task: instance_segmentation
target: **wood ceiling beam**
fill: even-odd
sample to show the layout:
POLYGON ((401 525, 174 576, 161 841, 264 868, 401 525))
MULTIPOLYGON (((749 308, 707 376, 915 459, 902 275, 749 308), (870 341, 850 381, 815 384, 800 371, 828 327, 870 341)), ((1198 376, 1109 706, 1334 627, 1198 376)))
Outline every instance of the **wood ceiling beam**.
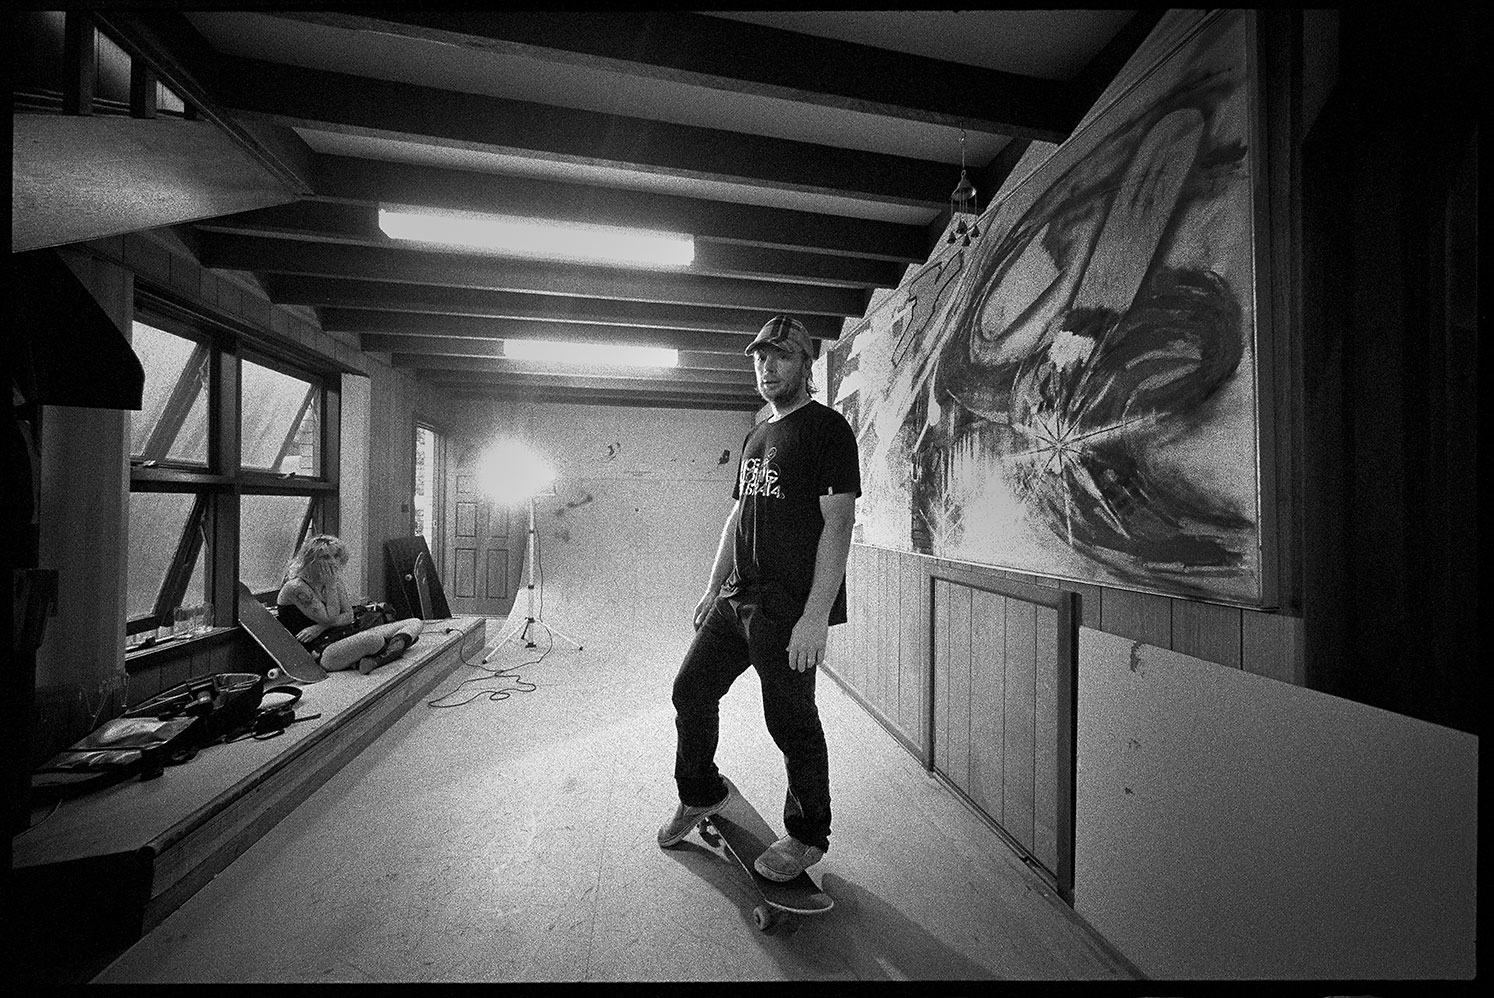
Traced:
MULTIPOLYGON (((526 293, 424 288, 416 285, 397 286, 355 281, 266 275, 263 282, 270 299, 278 304, 306 305, 326 309, 361 309, 387 313, 420 313, 445 317, 463 316, 582 323, 609 326, 637 326, 753 334, 777 311, 772 309, 744 309, 596 299, 526 293)), ((802 313, 800 317, 814 338, 838 339, 843 317, 802 313)), ((330 328, 327 317, 323 315, 324 328, 330 328)), ((399 330, 369 329, 374 332, 399 330)))
POLYGON ((285 252, 281 263, 262 258, 258 252, 223 252, 221 246, 201 256, 208 267, 278 275, 277 286, 285 304, 340 305, 351 296, 363 296, 369 307, 462 314, 502 314, 487 311, 490 295, 518 294, 582 299, 631 304, 653 304, 793 313, 797 315, 862 316, 867 295, 861 290, 680 274, 666 274, 506 260, 494 263, 468 262, 439 253, 422 254, 348 246, 324 248, 304 243, 294 252, 285 252))
MULTIPOLYGON (((1031 145, 1030 140, 1019 139, 1008 143, 990 163, 976 171, 972 181, 977 191, 977 205, 982 215, 993 200, 1000 192, 1006 181, 1031 145)), ((938 247, 938 241, 943 237, 952 215, 952 209, 948 206, 928 224, 926 229, 928 254, 932 254, 938 247)))
POLYGON ((937 209, 947 202, 950 179, 948 164, 907 157, 575 109, 497 97, 437 89, 263 61, 219 55, 218 99, 235 113, 286 126, 326 129, 364 135, 418 140, 462 148, 591 165, 603 164, 639 171, 769 187, 897 205, 937 209))
MULTIPOLYGON (((360 337, 361 350, 368 352, 460 358, 505 358, 505 340, 451 337, 366 334, 360 337)), ((753 372, 752 359, 740 352, 748 340, 734 337, 730 350, 713 352, 672 347, 680 352, 677 370, 753 372)), ((609 342, 643 346, 659 346, 664 344, 642 342, 633 337, 620 337, 609 342)), ((537 338, 583 342, 559 333, 555 335, 537 338)))
POLYGON ((726 277, 795 282, 857 289, 892 288, 899 284, 909 264, 855 257, 842 256, 697 240, 694 260, 689 269, 694 273, 726 277))
POLYGON ((303 201, 283 209, 206 220, 199 227, 253 234, 265 226, 287 237, 363 242, 388 242, 376 223, 378 205, 402 205, 676 231, 708 241, 840 256, 865 257, 905 265, 926 260, 922 226, 576 184, 322 155, 316 159, 315 193, 324 201, 303 201))
MULTIPOLYGON (((408 367, 424 379, 450 384, 489 384, 493 385, 577 389, 597 389, 646 393, 659 392, 700 397, 743 397, 757 394, 751 381, 728 383, 687 380, 640 370, 627 376, 604 376, 575 373, 558 374, 518 372, 491 366, 486 369, 463 367, 437 368, 426 365, 408 367)), ((404 366, 397 355, 394 366, 404 366)), ((503 364, 489 361, 489 365, 503 364)))
POLYGON ((468 349, 479 349, 481 344, 509 340, 545 340, 588 343, 651 346, 738 357, 755 336, 756 328, 730 332, 708 332, 684 329, 610 325, 575 322, 551 322, 523 319, 498 319, 464 316, 448 316, 327 308, 320 310, 323 330, 358 335, 363 350, 421 352, 421 348, 400 348, 392 341, 419 340, 432 344, 431 349, 439 351, 441 343, 469 343, 468 349))
MULTIPOLYGON (((1140 9, 1068 86, 1072 115, 1079 121, 1086 114, 1130 57, 1145 40, 1165 12, 1165 8, 1140 9)), ((1001 189, 1031 145, 1032 139, 1021 138, 1008 143, 992 161, 976 171, 973 180, 982 207, 988 206, 1001 189)), ((935 249, 951 217, 951 210, 947 207, 927 225, 929 251, 935 249)))
POLYGON ((1165 7, 1139 9, 1121 29, 1069 84, 1070 98, 1077 122, 1086 114, 1114 79, 1116 75, 1145 40, 1166 12, 1165 7))
POLYGON ((394 366, 411 370, 451 372, 474 378, 486 378, 491 375, 503 375, 513 379, 534 380, 552 378, 586 384, 628 383, 639 382, 668 386, 673 390, 691 389, 706 392, 728 391, 735 393, 755 390, 755 378, 752 372, 678 368, 634 368, 600 365, 585 367, 499 358, 477 358, 419 354, 395 353, 391 359, 394 366))
POLYGON ((425 375, 417 375, 418 379, 453 398, 533 403, 597 405, 617 407, 756 412, 764 404, 758 395, 716 396, 656 391, 652 392, 593 388, 563 388, 518 384, 491 385, 478 382, 450 383, 425 375))
POLYGON ((314 154, 291 129, 253 121, 242 121, 219 102, 218 53, 180 13, 98 9, 90 15, 133 59, 144 63, 159 80, 183 99, 193 116, 208 121, 221 130, 296 195, 311 193, 311 161, 314 154))
POLYGON ((374 30, 500 53, 827 107, 1052 142, 1062 141, 1079 121, 1070 87, 1062 83, 682 11, 659 13, 595 11, 404 11, 396 12, 285 14, 343 28, 374 30))
MULTIPOLYGON (((540 283, 565 283, 565 274, 574 271, 577 276, 610 268, 528 260, 475 251, 421 249, 379 235, 379 242, 355 243, 282 238, 275 234, 249 235, 223 232, 201 225, 198 243, 201 262, 208 267, 319 276, 347 277, 471 287, 524 289, 506 282, 533 280, 525 275, 557 275, 540 283)), ((653 273, 699 281, 703 291, 720 282, 732 281, 750 286, 770 281, 840 290, 849 304, 872 286, 892 287, 902 278, 903 266, 857 259, 703 243, 697 246, 696 260, 688 268, 653 273), (862 278, 877 278, 877 284, 851 280, 859 268, 862 278), (837 280, 815 280, 813 274, 828 274, 837 280)), ((638 275, 646 288, 650 272, 613 267, 612 271, 638 275)))

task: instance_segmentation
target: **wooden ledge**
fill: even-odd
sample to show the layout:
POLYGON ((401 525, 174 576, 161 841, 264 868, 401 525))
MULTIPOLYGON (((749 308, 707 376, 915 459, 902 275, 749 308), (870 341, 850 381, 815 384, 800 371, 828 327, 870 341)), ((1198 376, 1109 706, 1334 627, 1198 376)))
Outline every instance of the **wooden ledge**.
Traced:
POLYGON ((323 681, 305 686, 295 713, 302 719, 275 738, 211 746, 152 781, 131 780, 82 797, 36 809, 33 826, 15 838, 13 848, 14 901, 29 915, 17 952, 29 950, 40 964, 71 965, 86 963, 79 946, 97 942, 92 972, 158 923, 258 839, 409 709, 485 646, 485 617, 427 621, 419 641, 402 657, 364 677, 353 670, 332 673, 323 681))

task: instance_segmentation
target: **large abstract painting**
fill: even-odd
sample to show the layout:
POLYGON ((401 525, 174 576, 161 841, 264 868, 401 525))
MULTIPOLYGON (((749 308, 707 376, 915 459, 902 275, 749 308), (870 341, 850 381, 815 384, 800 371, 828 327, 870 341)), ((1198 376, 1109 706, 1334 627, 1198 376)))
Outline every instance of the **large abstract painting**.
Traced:
POLYGON ((1232 12, 1210 18, 985 212, 974 244, 942 247, 827 352, 823 367, 830 401, 848 417, 859 437, 864 478, 857 537, 863 543, 1038 574, 1249 604, 1265 600, 1261 547, 1254 211, 1247 14, 1232 12))

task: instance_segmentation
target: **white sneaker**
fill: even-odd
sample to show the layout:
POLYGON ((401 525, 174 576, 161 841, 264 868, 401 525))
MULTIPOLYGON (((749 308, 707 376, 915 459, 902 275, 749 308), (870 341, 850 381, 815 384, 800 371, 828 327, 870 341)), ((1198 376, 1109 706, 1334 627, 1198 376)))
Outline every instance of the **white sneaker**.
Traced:
POLYGON ((723 777, 727 792, 718 803, 708 806, 690 806, 680 803, 670 821, 659 829, 657 840, 661 848, 668 848, 678 843, 703 819, 722 810, 726 805, 735 789, 730 781, 723 777))

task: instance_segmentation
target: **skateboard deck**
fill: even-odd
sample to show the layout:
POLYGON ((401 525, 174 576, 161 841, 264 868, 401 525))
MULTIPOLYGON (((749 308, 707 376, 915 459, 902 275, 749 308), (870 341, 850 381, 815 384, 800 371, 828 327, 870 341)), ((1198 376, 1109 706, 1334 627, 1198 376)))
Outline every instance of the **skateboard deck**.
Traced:
POLYGON ((238 607, 240 625, 286 674, 292 680, 305 684, 319 682, 327 677, 327 673, 305 647, 277 620, 259 602, 244 583, 238 582, 238 607))
POLYGON ((834 900, 823 891, 806 871, 789 881, 780 883, 761 876, 754 867, 754 862, 778 837, 752 805, 735 791, 724 810, 701 820, 697 827, 700 836, 713 851, 724 852, 746 872, 763 902, 753 910, 754 923, 765 932, 770 932, 789 914, 812 916, 827 912, 834 907, 834 900))

